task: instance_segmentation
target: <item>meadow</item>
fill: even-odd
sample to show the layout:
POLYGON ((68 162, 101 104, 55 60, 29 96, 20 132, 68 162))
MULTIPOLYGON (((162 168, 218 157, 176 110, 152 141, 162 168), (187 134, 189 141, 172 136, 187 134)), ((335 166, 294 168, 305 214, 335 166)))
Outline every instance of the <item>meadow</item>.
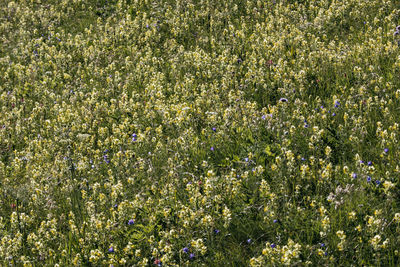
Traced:
POLYGON ((7 0, 0 3, 0 266, 399 266, 400 229, 400 0, 234 0, 228 1, 190 0, 7 0))

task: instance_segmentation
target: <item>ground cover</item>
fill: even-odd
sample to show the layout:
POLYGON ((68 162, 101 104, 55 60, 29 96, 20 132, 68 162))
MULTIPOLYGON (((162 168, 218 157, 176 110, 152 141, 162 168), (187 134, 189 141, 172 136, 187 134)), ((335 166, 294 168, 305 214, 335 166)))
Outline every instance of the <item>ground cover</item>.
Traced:
POLYGON ((2 265, 21 266, 251 266, 339 265, 398 266, 400 238, 400 168, 399 164, 400 74, 400 1, 351 0, 287 1, 131 0, 91 0, 35 1, 0 1, 0 261, 2 265))

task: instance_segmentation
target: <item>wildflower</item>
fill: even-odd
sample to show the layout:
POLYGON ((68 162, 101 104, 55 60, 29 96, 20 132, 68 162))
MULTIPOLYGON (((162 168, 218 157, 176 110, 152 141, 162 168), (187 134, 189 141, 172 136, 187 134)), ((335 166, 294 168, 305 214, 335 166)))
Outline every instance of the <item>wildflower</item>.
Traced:
POLYGON ((397 213, 395 214, 393 219, 395 223, 400 223, 400 213, 397 213))
POLYGON ((371 182, 371 178, 372 179, 370 176, 367 176, 367 182, 371 182))
POLYGON ((114 252, 114 248, 112 247, 111 246, 108 250, 108 252, 113 253, 114 252))
POLYGON ((216 132, 216 128, 214 127, 213 126, 212 131, 216 132))
POLYGON ((194 252, 193 254, 192 252, 189 256, 190 259, 193 259, 195 256, 194 252))
POLYGON ((182 249, 184 250, 183 251, 184 253, 188 253, 189 251, 190 250, 186 247, 182 249))
POLYGON ((346 235, 343 230, 340 230, 336 232, 336 235, 342 240, 344 240, 346 237, 346 235))
POLYGON ((214 147, 211 147, 210 150, 213 151, 214 151, 214 147))
POLYGON ((376 180, 376 184, 379 185, 380 185, 381 182, 378 180, 376 180))
POLYGON ((383 184, 385 191, 386 192, 390 189, 394 187, 394 184, 393 183, 389 181, 385 181, 383 184))
POLYGON ((128 222, 128 225, 133 225, 134 224, 134 220, 132 219, 131 218, 128 222))
POLYGON ((132 142, 138 141, 137 140, 137 136, 134 132, 132 135, 132 142))
POLYGON ((249 239, 246 241, 249 245, 252 241, 252 239, 249 239))
POLYGON ((337 108, 340 106, 340 102, 338 101, 336 101, 334 107, 337 108))
POLYGON ((248 162, 249 160, 250 159, 246 157, 244 160, 246 161, 244 162, 248 162))
POLYGON ((388 153, 389 149, 387 148, 385 148, 384 151, 386 153, 388 153))
POLYGON ((400 25, 396 27, 396 31, 394 32, 394 36, 399 35, 400 35, 400 25))
POLYGON ((283 102, 287 102, 289 101, 285 98, 280 98, 280 100, 278 101, 283 102))
POLYGON ((215 234, 221 233, 220 232, 220 230, 216 229, 214 230, 215 234))
POLYGON ((270 246, 271 248, 275 248, 276 246, 275 242, 274 244, 273 242, 270 246))
POLYGON ((108 159, 108 155, 103 155, 103 158, 106 163, 110 163, 110 160, 108 159))
POLYGON ((355 178, 353 179, 357 178, 357 174, 355 173, 354 173, 352 174, 352 178, 355 178))
POLYGON ((372 166, 372 161, 368 161, 367 164, 368 166, 372 166))

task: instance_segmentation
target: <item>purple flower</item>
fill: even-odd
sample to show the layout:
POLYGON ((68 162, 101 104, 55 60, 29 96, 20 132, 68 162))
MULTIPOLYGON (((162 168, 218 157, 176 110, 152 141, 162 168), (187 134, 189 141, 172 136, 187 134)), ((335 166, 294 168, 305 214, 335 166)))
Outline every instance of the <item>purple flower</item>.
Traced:
POLYGON ((357 178, 357 174, 355 173, 354 173, 352 174, 352 178, 355 178, 353 179, 357 178))
POLYGON ((280 100, 278 101, 283 102, 287 102, 289 101, 285 98, 280 98, 280 100))
POLYGON ((387 148, 385 148, 384 151, 386 153, 388 153, 389 149, 387 148))
POLYGON ((332 116, 336 116, 336 113, 332 113, 332 116))
POLYGON ((368 183, 371 182, 372 178, 369 176, 367 176, 367 181, 368 183))
POLYGON ((220 232, 220 230, 216 229, 214 230, 215 234, 221 233, 220 232))
POLYGON ((244 160, 246 161, 244 162, 248 162, 249 160, 250 159, 246 157, 244 160))
POLYGON ((134 220, 132 219, 131 218, 128 222, 128 225, 133 225, 134 224, 134 220))
POLYGON ((380 185, 381 182, 378 180, 376 180, 376 184, 379 185, 380 185))
POLYGON ((114 251, 113 247, 110 247, 108 250, 108 252, 113 253, 114 251))
POLYGON ((320 244, 321 247, 325 247, 325 244, 323 243, 320 244))
POLYGON ((252 239, 249 239, 246 241, 249 245, 252 241, 252 239))
POLYGON ((210 150, 213 151, 214 151, 214 147, 211 147, 210 150))
POLYGON ((395 30, 400 32, 400 26, 399 24, 396 28, 397 29, 395 30))
POLYGON ((106 163, 110 163, 110 160, 108 159, 108 155, 104 155, 103 158, 106 163))
POLYGON ((275 248, 276 246, 275 242, 274 244, 273 242, 270 246, 271 248, 275 248))
POLYGON ((211 129, 215 132, 216 132, 216 128, 214 127, 211 129))
POLYGON ((337 108, 340 106, 340 102, 338 101, 336 101, 334 107, 337 108))
POLYGON ((137 140, 137 136, 134 132, 132 135, 132 142, 133 142, 137 140))
POLYGON ((275 219, 274 218, 273 223, 277 223, 278 221, 279 220, 275 219))
POLYGON ((367 164, 368 166, 372 166, 372 161, 368 161, 367 164))
POLYGON ((183 251, 184 253, 188 253, 189 251, 190 250, 186 247, 182 249, 184 250, 183 251))
POLYGON ((194 253, 190 253, 189 258, 192 259, 196 256, 195 255, 194 253))
POLYGON ((264 116, 263 114, 261 118, 263 119, 261 120, 263 120, 267 119, 266 118, 265 114, 264 116))

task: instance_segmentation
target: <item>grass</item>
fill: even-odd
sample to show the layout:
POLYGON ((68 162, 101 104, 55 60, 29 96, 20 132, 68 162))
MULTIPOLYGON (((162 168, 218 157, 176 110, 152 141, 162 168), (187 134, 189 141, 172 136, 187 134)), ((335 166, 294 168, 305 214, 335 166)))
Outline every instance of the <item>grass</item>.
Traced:
POLYGON ((2 265, 53 266, 231 266, 359 265, 398 266, 398 255, 400 214, 399 205, 398 127, 399 111, 399 35, 393 35, 400 20, 399 1, 251 1, 241 0, 228 2, 200 0, 170 1, 60 1, 44 0, 33 3, 21 0, 0 2, 0 67, 2 74, 0 81, 0 260, 2 265))

